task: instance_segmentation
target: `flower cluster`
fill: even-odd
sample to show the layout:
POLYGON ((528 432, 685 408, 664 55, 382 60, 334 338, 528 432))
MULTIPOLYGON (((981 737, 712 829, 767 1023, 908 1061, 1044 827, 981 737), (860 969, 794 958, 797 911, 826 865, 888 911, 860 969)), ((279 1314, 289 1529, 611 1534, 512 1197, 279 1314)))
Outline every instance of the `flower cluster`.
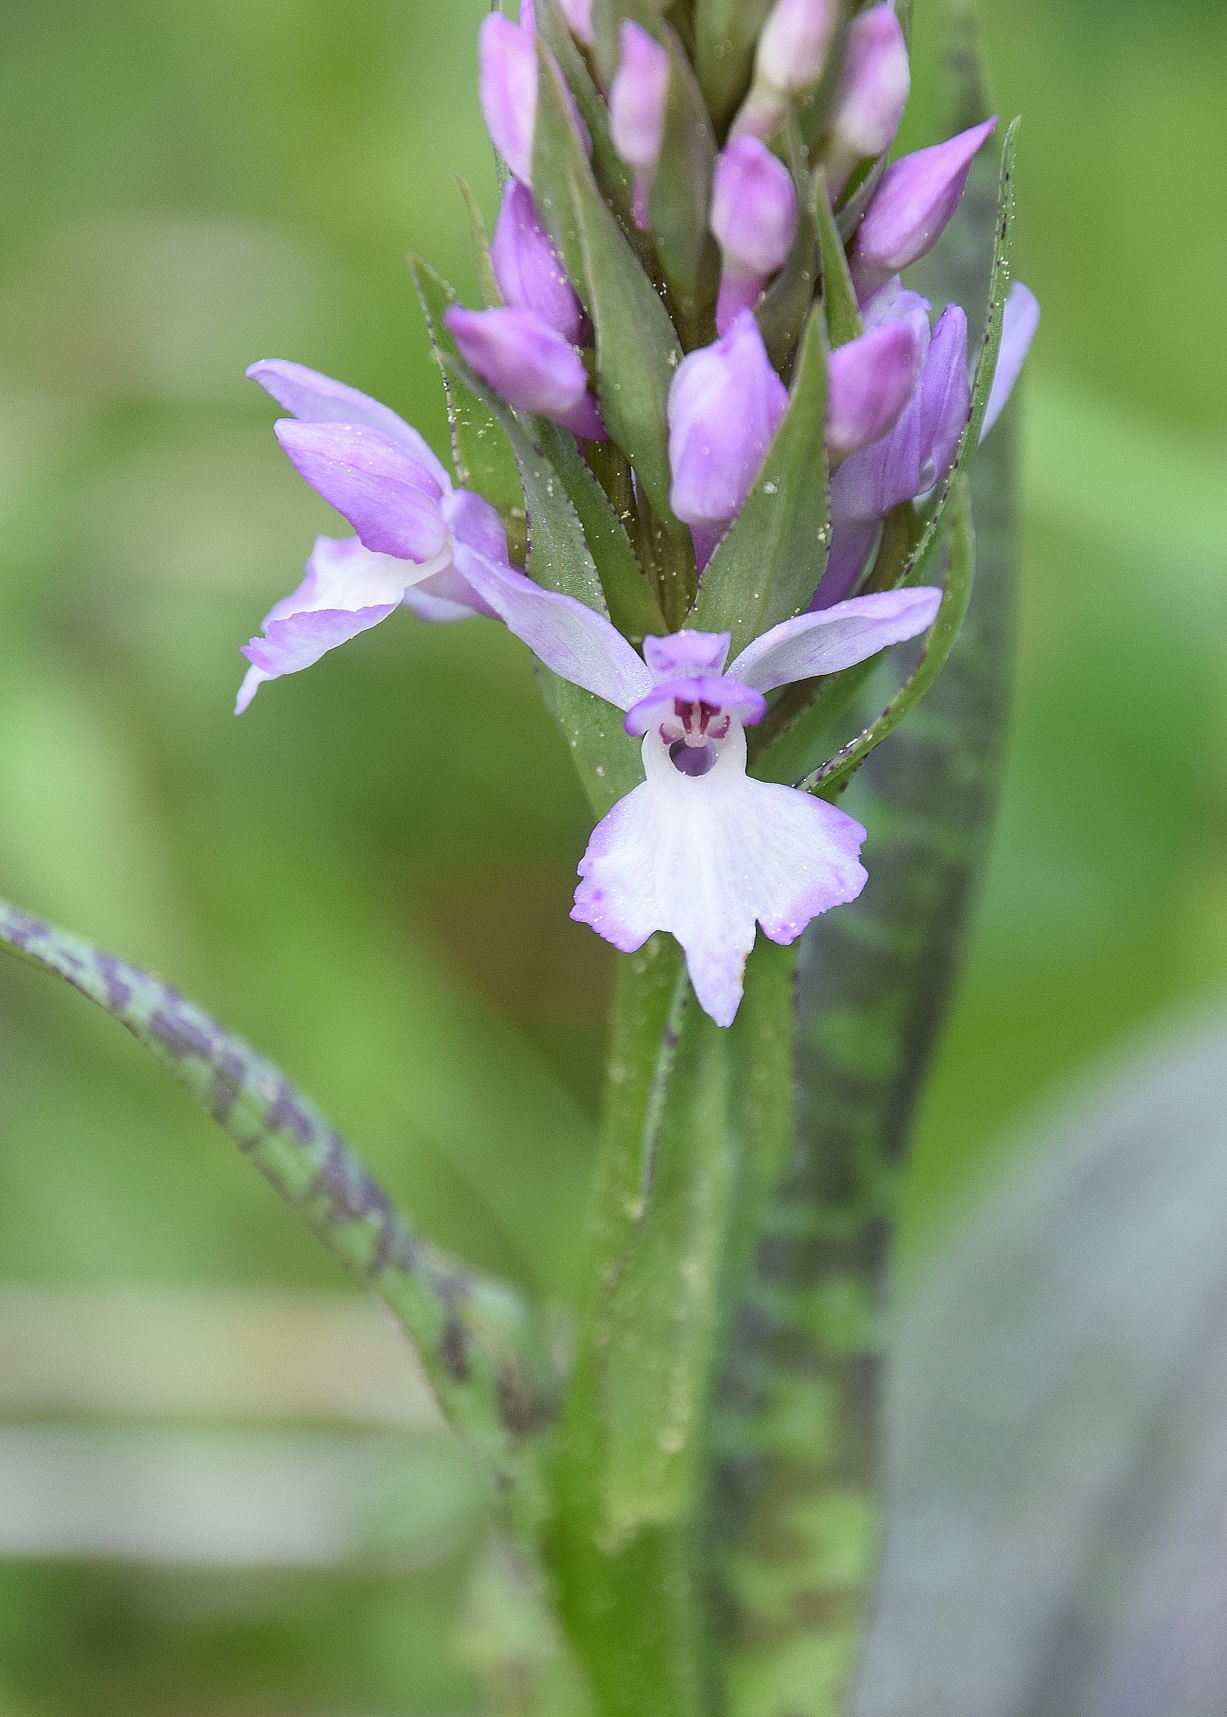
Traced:
MULTIPOLYGON (((354 537, 317 540, 301 587, 273 608, 244 652, 250 664, 236 707, 244 711, 263 682, 296 671, 405 606, 431 623, 486 616, 508 627, 551 671, 624 712, 625 733, 641 742, 643 780, 601 820, 582 859, 573 915, 626 952, 663 930, 682 943, 698 1000, 719 1024, 732 1022, 756 930, 790 943, 816 914, 855 898, 864 884, 861 826, 831 803, 748 774, 746 729, 761 721, 777 688, 837 673, 931 627, 942 597, 933 587, 866 588, 885 517, 928 496, 953 468, 971 415, 967 319, 957 304, 938 315, 899 276, 940 238, 994 121, 886 165, 910 86, 907 41, 890 0, 844 15, 838 0, 777 0, 746 60, 739 103, 722 121, 709 109, 687 46, 660 17, 651 28, 611 7, 607 31, 585 0, 522 0, 518 24, 494 12, 479 32, 480 92, 488 128, 509 174, 488 255, 489 296, 481 308, 447 307, 435 332, 475 391, 497 396, 540 450, 546 422, 557 426, 607 491, 613 521, 635 547, 654 600, 664 587, 653 541, 687 546, 671 577, 690 581, 682 610, 661 601, 674 623, 627 635, 537 563, 530 503, 528 572, 511 562, 503 520, 489 498, 455 482, 419 434, 386 406, 298 364, 263 360, 248 371, 286 412, 275 431, 294 467, 352 526, 354 537), (731 633, 697 628, 713 557, 738 522, 802 386, 796 339, 781 339, 770 309, 792 278, 804 282, 826 351, 825 411, 812 452, 813 480, 829 490, 830 535, 799 570, 803 598, 730 657, 731 633), (652 484, 641 426, 628 431, 625 398, 635 389, 624 337, 601 320, 614 286, 600 271, 639 270, 668 311, 671 352, 660 386, 659 438, 668 491, 652 484), (559 202, 558 184, 592 186, 604 261, 559 202), (830 198, 825 230, 844 234, 838 259, 820 247, 813 197, 830 198), (838 338, 829 311, 838 274, 848 302, 838 338), (699 115, 679 141, 677 115, 699 115)), ((1032 295, 1012 289, 982 432, 989 430, 1019 372, 1039 316, 1032 295)))

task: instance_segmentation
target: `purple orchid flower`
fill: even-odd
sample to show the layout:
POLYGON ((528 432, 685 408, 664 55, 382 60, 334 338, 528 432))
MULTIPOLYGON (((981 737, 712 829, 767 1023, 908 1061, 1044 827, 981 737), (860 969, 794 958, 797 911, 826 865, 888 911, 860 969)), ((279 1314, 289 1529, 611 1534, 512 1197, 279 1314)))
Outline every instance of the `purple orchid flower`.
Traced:
POLYGON ((595 43, 595 35, 592 18, 593 0, 560 0, 560 9, 571 32, 585 47, 592 48, 595 43))
MULTIPOLYGON (((534 12, 530 0, 524 0, 518 26, 499 12, 491 12, 483 21, 479 35, 479 91, 482 110, 490 136, 514 177, 531 188, 537 105, 538 60, 534 12)), ((591 139, 568 88, 564 92, 574 125, 584 147, 591 152, 591 139)))
POLYGON ((583 439, 603 442, 607 437, 580 352, 543 317, 530 310, 507 307, 473 311, 457 305, 447 309, 443 318, 461 353, 475 372, 518 410, 536 413, 559 423, 583 439))
POLYGON ((792 176, 782 162, 757 137, 747 134, 734 139, 717 158, 713 178, 710 224, 722 250, 722 270, 716 314, 717 333, 725 334, 739 311, 753 308, 771 276, 784 265, 792 249, 798 222, 797 198, 792 176))
POLYGON ((626 731, 642 739, 645 781, 615 805, 594 832, 578 869, 581 877, 572 914, 626 953, 639 948, 655 931, 667 931, 681 943, 699 1003, 719 1025, 731 1024, 740 1002, 745 964, 759 926, 781 945, 793 941, 815 915, 857 898, 867 878, 858 856, 866 831, 844 812, 799 790, 756 780, 746 773, 745 726, 762 719, 766 692, 793 681, 842 670, 930 627, 942 594, 927 588, 878 593, 782 623, 755 640, 726 668, 730 636, 688 632, 645 640, 645 662, 605 617, 463 544, 456 548, 457 565, 469 583, 550 669, 626 712, 626 731))
POLYGON ((702 568, 750 492, 787 406, 788 392, 772 367, 755 318, 748 309, 736 316, 725 333, 713 344, 688 354, 675 373, 668 397, 669 451, 672 475, 671 504, 676 515, 691 527, 697 556, 702 568))
POLYGON ((513 179, 508 182, 490 247, 490 262, 505 305, 537 314, 573 346, 586 344, 590 331, 581 302, 549 237, 538 218, 532 195, 526 186, 513 179))
POLYGON ((506 559, 506 538, 496 512, 478 495, 454 488, 448 473, 419 433, 388 408, 361 393, 301 365, 265 359, 246 372, 293 416, 275 424, 277 436, 299 473, 352 523, 358 536, 345 540, 318 538, 301 585, 271 609, 263 624, 263 637, 253 638, 243 651, 251 665, 237 697, 236 715, 246 710, 263 682, 309 667, 326 652, 384 620, 403 604, 429 622, 451 621, 493 612, 457 567, 461 545, 495 562, 506 559))
POLYGON ((828 186, 833 197, 841 193, 859 162, 881 155, 892 142, 902 117, 910 89, 910 67, 906 39, 890 0, 857 13, 849 26, 845 55, 824 147, 828 186))
MULTIPOLYGON (((903 287, 897 276, 871 299, 865 310, 867 329, 908 326, 921 354, 919 380, 891 432, 847 458, 832 475, 830 498, 833 533, 827 568, 812 605, 819 608, 842 601, 853 589, 876 540, 881 521, 895 505, 925 496, 951 470, 970 411, 967 321, 960 306, 948 304, 930 333, 928 301, 903 287)), ((1006 303, 1000 351, 981 434, 983 441, 1011 394, 1039 322, 1039 305, 1027 286, 1015 282, 1006 303)))
POLYGON ((648 198, 663 147, 670 73, 668 52, 649 34, 632 20, 623 20, 620 29, 620 62, 609 92, 610 127, 616 149, 634 172, 633 217, 638 228, 646 230, 649 224, 648 198))
POLYGON ((943 143, 904 156, 889 166, 858 228, 850 261, 854 280, 862 302, 904 268, 919 260, 933 247, 961 201, 973 159, 997 125, 995 116, 943 143))

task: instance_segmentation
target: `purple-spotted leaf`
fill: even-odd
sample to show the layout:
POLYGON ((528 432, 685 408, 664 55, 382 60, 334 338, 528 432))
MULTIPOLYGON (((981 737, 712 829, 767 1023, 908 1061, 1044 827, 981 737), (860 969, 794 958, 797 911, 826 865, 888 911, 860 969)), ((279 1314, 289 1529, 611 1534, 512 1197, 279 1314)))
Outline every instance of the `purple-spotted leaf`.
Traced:
POLYGON ((382 1298, 415 1346, 444 1412, 469 1443, 505 1478, 514 1477, 521 1448, 544 1403, 545 1374, 526 1308, 510 1288, 470 1270, 413 1232, 334 1128, 278 1068, 154 975, 0 901, 0 948, 65 981, 121 1023, 232 1138, 246 1157, 339 1259, 382 1298))

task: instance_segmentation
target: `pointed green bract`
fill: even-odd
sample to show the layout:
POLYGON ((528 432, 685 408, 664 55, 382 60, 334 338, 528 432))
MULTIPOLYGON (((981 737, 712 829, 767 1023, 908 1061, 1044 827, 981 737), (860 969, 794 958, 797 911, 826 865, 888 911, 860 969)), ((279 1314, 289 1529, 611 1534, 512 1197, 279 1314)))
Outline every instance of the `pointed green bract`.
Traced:
POLYGON ((491 262, 489 251, 489 238, 483 217, 472 189, 462 177, 457 182, 465 208, 469 227, 471 252, 478 289, 484 308, 502 306, 503 300, 491 262))
POLYGON ((0 901, 0 947, 68 983, 122 1024, 233 1139, 253 1165, 339 1259, 382 1298, 413 1342, 444 1413, 505 1483, 516 1475, 524 1442, 541 1412, 546 1381, 527 1310, 511 1288, 476 1274, 412 1232, 358 1158, 310 1101, 272 1064, 152 974, 0 901))
POLYGON ((697 72, 718 132, 723 135, 750 86, 757 36, 771 6, 771 0, 697 0, 694 17, 697 72))
POLYGON ((699 597, 687 622, 701 631, 732 633, 732 655, 772 626, 805 610, 824 572, 830 537, 825 439, 827 359, 821 306, 812 310, 797 365, 789 405, 751 494, 705 570, 699 597))
POLYGON ((956 643, 970 599, 975 565, 974 537, 966 476, 958 476, 952 486, 950 563, 942 602, 919 665, 875 722, 798 785, 831 800, 838 796, 863 760, 915 708, 936 679, 956 643))
POLYGON ((863 332, 862 322, 843 244, 829 203, 825 175, 820 171, 814 175, 814 208, 822 259, 823 294, 830 343, 833 348, 847 343, 863 332))
POLYGON ((814 187, 796 123, 790 118, 786 130, 787 160, 793 177, 798 209, 798 228, 791 255, 754 310, 772 365, 787 379, 813 303, 821 269, 820 245, 814 206, 814 187))

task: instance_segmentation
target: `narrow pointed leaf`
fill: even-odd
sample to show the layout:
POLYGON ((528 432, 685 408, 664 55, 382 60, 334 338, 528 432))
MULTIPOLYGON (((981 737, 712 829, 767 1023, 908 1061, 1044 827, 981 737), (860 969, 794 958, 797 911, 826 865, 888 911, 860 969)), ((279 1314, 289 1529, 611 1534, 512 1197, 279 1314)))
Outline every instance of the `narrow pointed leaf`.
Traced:
POLYGON ((773 366, 787 379, 799 342, 807 324, 821 272, 821 252, 814 205, 814 187, 795 122, 790 120, 786 135, 788 158, 797 196, 798 226, 792 253, 780 274, 775 278, 754 312, 773 366))
POLYGON ((676 313, 690 345, 709 342, 715 335, 714 308, 719 269, 718 249, 708 223, 715 149, 711 123, 689 59, 674 31, 665 26, 659 31, 670 57, 670 78, 663 149, 649 195, 649 217, 661 265, 676 307, 676 313))
POLYGON ((471 252, 478 289, 484 307, 489 308, 503 305, 503 300, 490 258, 489 239, 484 220, 472 189, 463 178, 458 178, 457 183, 464 203, 469 227, 471 252))
POLYGON ((468 1441, 505 1476, 513 1474, 517 1450, 541 1406, 541 1377, 528 1364, 530 1330, 523 1306, 509 1287, 477 1275, 412 1232, 358 1158, 314 1106, 276 1067, 155 976, 0 901, 0 947, 68 983, 122 1024, 232 1138, 253 1165, 339 1259, 382 1298, 414 1343, 443 1410, 468 1441))
POLYGON ((830 343, 833 348, 856 338, 864 331, 844 247, 829 202, 824 174, 820 171, 815 175, 814 206, 822 257, 823 294, 830 343))
POLYGON ((633 175, 613 145, 608 108, 566 23, 557 0, 538 0, 536 11, 538 33, 551 51, 572 94, 592 140, 594 172, 623 229, 632 237, 632 243, 640 242, 633 221, 633 175))
POLYGON ((771 6, 771 0, 697 0, 694 18, 697 73, 719 134, 722 137, 750 86, 756 40, 771 6))
POLYGON ((827 365, 822 312, 819 306, 812 311, 796 370, 790 403, 751 495, 705 570, 698 598, 687 623, 702 631, 731 631, 733 654, 774 625, 804 610, 822 577, 830 539, 825 444, 827 365))

